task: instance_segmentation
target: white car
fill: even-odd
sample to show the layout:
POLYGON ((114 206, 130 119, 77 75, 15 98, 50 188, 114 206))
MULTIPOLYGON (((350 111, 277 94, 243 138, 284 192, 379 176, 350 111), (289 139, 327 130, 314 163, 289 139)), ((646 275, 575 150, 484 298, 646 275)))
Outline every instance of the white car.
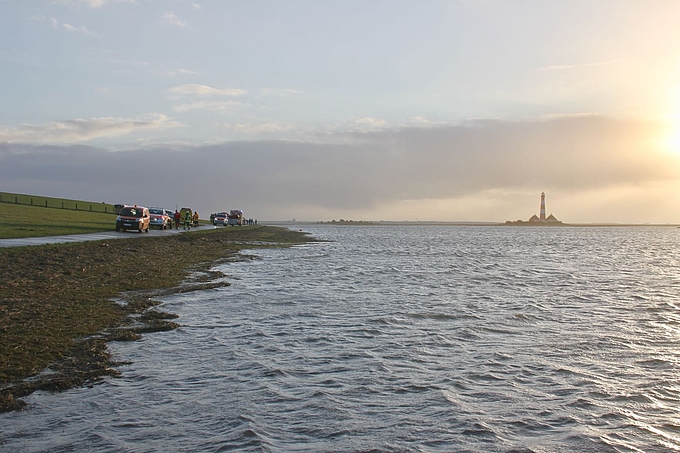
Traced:
POLYGON ((150 218, 150 226, 158 227, 160 229, 165 229, 172 228, 172 220, 167 214, 165 210, 161 208, 151 207, 153 208, 149 208, 150 218))
POLYGON ((228 225, 228 213, 224 212, 220 212, 220 213, 215 214, 213 218, 213 225, 221 225, 225 226, 228 225))

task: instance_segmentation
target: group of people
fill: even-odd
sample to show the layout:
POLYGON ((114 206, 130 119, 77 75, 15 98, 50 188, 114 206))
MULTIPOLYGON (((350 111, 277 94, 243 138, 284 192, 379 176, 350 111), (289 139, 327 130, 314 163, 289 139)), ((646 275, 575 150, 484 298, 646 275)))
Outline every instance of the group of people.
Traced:
POLYGON ((174 218, 175 228, 178 229, 181 222, 183 222, 184 229, 190 229, 193 223, 193 227, 198 227, 199 223, 199 216, 198 212, 194 212, 192 216, 192 211, 187 210, 182 213, 176 210, 173 217, 174 218))

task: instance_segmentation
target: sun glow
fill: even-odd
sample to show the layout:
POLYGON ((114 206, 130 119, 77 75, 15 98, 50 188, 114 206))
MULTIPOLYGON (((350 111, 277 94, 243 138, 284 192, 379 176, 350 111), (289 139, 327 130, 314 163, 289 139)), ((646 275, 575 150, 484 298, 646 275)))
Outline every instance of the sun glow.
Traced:
POLYGON ((663 145, 667 150, 680 155, 680 117, 671 118, 668 124, 666 132, 664 135, 663 145))
POLYGON ((669 108, 670 113, 666 118, 665 130, 663 136, 663 147, 667 150, 676 154, 680 155, 680 87, 674 87, 670 93, 670 103, 669 108))

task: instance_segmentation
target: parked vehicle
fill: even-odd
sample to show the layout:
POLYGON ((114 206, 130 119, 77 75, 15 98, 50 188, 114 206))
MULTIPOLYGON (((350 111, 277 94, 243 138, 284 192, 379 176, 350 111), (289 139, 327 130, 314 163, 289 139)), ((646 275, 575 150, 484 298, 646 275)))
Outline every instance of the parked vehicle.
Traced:
POLYGON ((149 208, 150 218, 150 226, 154 226, 163 229, 172 228, 172 219, 168 215, 164 209, 155 207, 149 208))
POLYGON ((181 219, 184 220, 185 216, 185 212, 188 211, 192 216, 193 212, 192 209, 188 207, 183 207, 180 209, 181 219))
POLYGON ((243 211, 241 210, 230 210, 228 217, 228 225, 235 226, 239 226, 243 225, 243 211))
POLYGON ((147 233, 149 232, 150 218, 149 209, 145 207, 140 207, 135 205, 133 206, 126 206, 121 209, 116 221, 116 231, 125 230, 136 230, 139 232, 145 231, 147 233))
POLYGON ((228 215, 230 215, 226 212, 220 212, 213 215, 213 225, 221 225, 225 226, 228 225, 228 215))

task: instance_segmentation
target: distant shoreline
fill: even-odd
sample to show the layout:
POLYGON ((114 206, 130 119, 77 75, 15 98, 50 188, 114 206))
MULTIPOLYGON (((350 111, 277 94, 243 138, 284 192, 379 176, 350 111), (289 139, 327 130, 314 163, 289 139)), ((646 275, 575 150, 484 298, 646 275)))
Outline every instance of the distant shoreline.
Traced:
POLYGON ((347 226, 487 226, 516 227, 548 227, 552 228, 557 227, 680 227, 680 224, 657 224, 647 223, 643 224, 629 223, 563 223, 555 224, 522 222, 524 223, 486 222, 464 221, 334 221, 260 221, 261 225, 285 226, 304 225, 324 225, 347 226))

